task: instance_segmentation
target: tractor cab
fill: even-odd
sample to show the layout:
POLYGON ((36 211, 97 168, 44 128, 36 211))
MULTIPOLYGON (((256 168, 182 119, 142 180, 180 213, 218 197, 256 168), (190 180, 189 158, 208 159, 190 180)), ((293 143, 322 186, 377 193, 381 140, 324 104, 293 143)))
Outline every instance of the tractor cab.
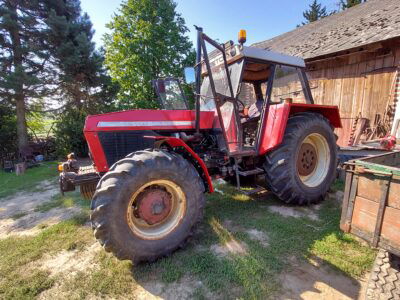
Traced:
POLYGON ((262 141, 262 135, 260 129, 263 125, 270 110, 270 106, 295 102, 314 103, 304 70, 305 65, 302 59, 256 48, 233 44, 233 42, 224 43, 223 50, 216 48, 209 53, 208 66, 205 58, 202 68, 202 76, 203 80, 200 93, 200 110, 216 109, 220 118, 220 125, 225 137, 230 155, 259 152, 262 141))
MULTIPOLYGON (((231 41, 221 45, 210 38, 202 32, 201 28, 198 28, 198 43, 196 68, 185 68, 185 83, 195 83, 196 91, 196 128, 200 131, 200 112, 209 111, 215 111, 215 119, 213 127, 222 137, 225 142, 224 149, 231 156, 247 156, 257 154, 264 150, 263 127, 270 112, 292 103, 302 103, 314 104, 307 78, 304 70, 305 64, 303 59, 253 47, 244 46, 245 32, 241 31, 239 39, 240 44, 236 45, 231 41)), ((168 78, 152 81, 163 109, 189 109, 188 104, 178 79, 168 78)))
MULTIPOLYGON (((240 44, 236 45, 231 41, 221 45, 216 42, 203 33, 198 27, 198 43, 196 68, 185 68, 185 79, 187 83, 195 83, 196 89, 196 128, 200 131, 200 111, 214 111, 216 116, 213 127, 222 135, 225 142, 225 151, 231 156, 253 155, 265 150, 265 143, 262 129, 269 113, 291 103, 302 103, 314 104, 307 78, 304 70, 305 64, 303 59, 257 48, 243 46, 245 39, 245 31, 240 32, 239 40, 240 44)), ((189 109, 188 103, 178 79, 173 78, 155 79, 153 83, 162 108, 174 110, 189 109)))

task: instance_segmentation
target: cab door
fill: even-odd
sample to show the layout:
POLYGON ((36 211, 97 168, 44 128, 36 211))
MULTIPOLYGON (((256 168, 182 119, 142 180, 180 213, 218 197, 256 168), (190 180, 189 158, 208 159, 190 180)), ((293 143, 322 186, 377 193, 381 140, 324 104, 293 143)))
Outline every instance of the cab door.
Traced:
POLYGON ((228 154, 232 155, 239 154, 242 150, 243 147, 242 130, 240 121, 238 105, 233 88, 229 69, 227 64, 225 50, 224 46, 217 43, 204 34, 203 33, 201 42, 204 61, 203 59, 203 67, 205 67, 210 86, 215 103, 219 121, 227 147, 228 154), (211 50, 207 49, 207 45, 211 50))

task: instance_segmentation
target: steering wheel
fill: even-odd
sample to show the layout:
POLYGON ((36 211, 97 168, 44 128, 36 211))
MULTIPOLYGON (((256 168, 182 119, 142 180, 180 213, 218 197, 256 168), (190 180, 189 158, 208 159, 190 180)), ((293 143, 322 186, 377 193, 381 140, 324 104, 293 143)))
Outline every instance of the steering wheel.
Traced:
POLYGON ((239 114, 241 114, 243 118, 244 116, 246 119, 247 115, 247 112, 245 112, 247 108, 248 111, 248 109, 244 103, 240 100, 237 97, 237 101, 241 106, 242 107, 238 109, 239 114))

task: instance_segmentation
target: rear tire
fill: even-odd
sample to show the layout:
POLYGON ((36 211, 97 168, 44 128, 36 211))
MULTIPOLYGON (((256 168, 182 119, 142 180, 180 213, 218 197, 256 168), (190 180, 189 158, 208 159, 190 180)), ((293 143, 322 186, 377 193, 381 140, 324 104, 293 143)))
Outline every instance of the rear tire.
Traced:
POLYGON ((400 281, 399 262, 399 258, 387 252, 386 250, 380 249, 375 260, 370 276, 366 292, 366 299, 370 300, 387 299, 400 299, 400 281))
POLYGON ((205 189, 203 182, 193 165, 178 154, 160 150, 148 150, 144 151, 138 151, 115 163, 99 182, 91 206, 91 220, 95 236, 106 251, 111 252, 119 259, 128 259, 136 263, 143 261, 153 261, 159 257, 168 255, 184 244, 188 237, 192 235, 195 226, 202 218, 205 199, 204 193, 205 189))
POLYGON ((266 186, 283 201, 287 203, 301 205, 315 203, 323 199, 330 186, 336 177, 337 157, 337 149, 335 136, 329 121, 320 114, 306 112, 289 117, 282 143, 274 150, 266 154, 266 160, 264 166, 266 173, 266 186))

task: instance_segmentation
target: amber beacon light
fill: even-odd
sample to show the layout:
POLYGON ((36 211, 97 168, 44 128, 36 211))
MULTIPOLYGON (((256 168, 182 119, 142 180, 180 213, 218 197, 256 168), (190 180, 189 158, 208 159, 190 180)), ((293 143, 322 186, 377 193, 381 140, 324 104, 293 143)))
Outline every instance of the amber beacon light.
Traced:
POLYGON ((242 29, 241 29, 238 34, 238 41, 242 46, 246 41, 246 30, 242 29))

